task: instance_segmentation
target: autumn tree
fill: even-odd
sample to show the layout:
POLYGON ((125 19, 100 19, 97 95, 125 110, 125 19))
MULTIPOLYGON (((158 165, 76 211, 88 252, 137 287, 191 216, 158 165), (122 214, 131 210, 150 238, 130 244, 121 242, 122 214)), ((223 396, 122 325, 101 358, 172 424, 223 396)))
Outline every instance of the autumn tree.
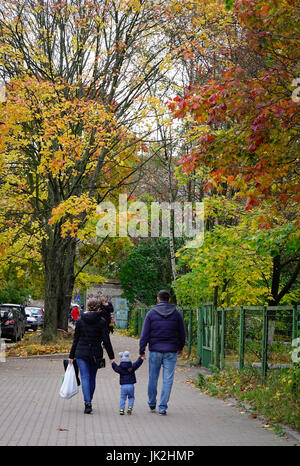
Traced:
MULTIPOLYGON (((226 10, 234 17, 230 40, 226 40, 227 25, 220 31, 219 38, 212 46, 219 63, 215 73, 195 81, 186 89, 170 100, 169 107, 179 119, 190 117, 193 123, 185 138, 193 144, 192 152, 184 154, 179 165, 181 176, 190 176, 196 172, 200 178, 203 191, 207 197, 222 196, 235 200, 237 208, 253 214, 257 220, 257 236, 264 245, 264 252, 268 250, 271 261, 271 281, 270 294, 267 300, 269 304, 279 304, 297 282, 300 266, 296 232, 291 243, 288 239, 299 221, 298 145, 299 133, 299 102, 294 97, 294 81, 298 77, 299 7, 296 1, 289 2, 240 0, 235 2, 207 2, 221 9, 225 23, 226 10), (281 243, 276 240, 277 236, 285 239, 281 243), (268 232, 262 241, 264 229, 268 232), (288 274, 286 267, 288 263, 290 268, 288 274), (277 241, 278 247, 273 247, 277 241)), ((199 23, 204 21, 199 15, 199 23)))
POLYGON ((214 301, 216 306, 292 304, 299 300, 299 289, 295 267, 299 259, 300 252, 299 241, 299 229, 293 223, 271 229, 258 228, 262 207, 253 211, 245 213, 241 204, 238 209, 235 200, 230 200, 217 196, 206 201, 206 217, 215 216, 219 219, 211 230, 205 232, 205 240, 203 246, 196 250, 183 249, 177 253, 179 267, 185 267, 188 271, 181 275, 174 285, 178 296, 184 303, 196 306, 203 301, 214 301), (273 257, 281 257, 275 272, 273 257))
POLYGON ((273 199, 274 208, 280 204, 285 210, 288 204, 292 208, 299 199, 297 166, 299 103, 292 98, 293 90, 292 83, 298 73, 298 63, 297 46, 299 38, 297 34, 299 17, 297 2, 275 2, 241 0, 235 3, 235 13, 239 26, 234 44, 219 43, 219 54, 227 56, 227 66, 212 79, 205 83, 196 83, 182 96, 175 97, 169 105, 178 119, 189 113, 194 118, 194 149, 191 155, 185 155, 182 160, 183 169, 188 172, 201 165, 209 166, 211 178, 217 184, 227 183, 246 200, 246 209, 250 209, 266 198, 273 199))
POLYGON ((164 66, 167 61, 169 43, 163 41, 164 27, 169 19, 163 3, 146 0, 109 0, 102 2, 81 0, 57 1, 10 0, 0 2, 0 69, 6 84, 6 101, 1 107, 0 120, 3 124, 0 137, 1 157, 1 243, 7 254, 14 253, 16 241, 20 243, 20 254, 30 254, 33 245, 45 272, 45 323, 44 340, 52 338, 58 327, 66 328, 68 310, 75 278, 74 265, 78 241, 88 241, 94 234, 89 228, 87 221, 94 215, 97 203, 110 197, 114 191, 121 188, 140 165, 137 154, 145 149, 143 141, 149 129, 141 129, 145 96, 149 87, 164 77, 164 66))

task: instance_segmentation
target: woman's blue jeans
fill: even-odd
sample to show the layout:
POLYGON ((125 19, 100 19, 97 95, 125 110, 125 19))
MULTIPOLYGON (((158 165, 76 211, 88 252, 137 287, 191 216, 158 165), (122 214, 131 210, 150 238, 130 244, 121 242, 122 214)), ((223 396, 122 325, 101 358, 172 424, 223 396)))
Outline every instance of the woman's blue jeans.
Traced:
POLYGON ((163 353, 159 352, 149 351, 149 370, 148 393, 148 405, 155 408, 157 400, 157 385, 161 367, 163 367, 163 374, 162 387, 160 401, 158 408, 158 412, 163 412, 167 410, 169 400, 173 383, 177 358, 177 352, 165 352, 163 353))
POLYGON ((80 359, 76 359, 78 367, 80 372, 82 388, 83 395, 85 403, 91 403, 95 389, 96 383, 96 378, 97 368, 95 363, 92 359, 88 360, 80 359))

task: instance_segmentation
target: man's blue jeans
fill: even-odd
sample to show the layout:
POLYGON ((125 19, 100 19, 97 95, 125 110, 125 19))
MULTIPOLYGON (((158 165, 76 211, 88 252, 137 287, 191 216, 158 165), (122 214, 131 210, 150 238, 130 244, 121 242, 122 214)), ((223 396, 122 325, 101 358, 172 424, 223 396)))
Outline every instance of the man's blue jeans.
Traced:
POLYGON ((88 360, 80 359, 76 359, 78 367, 80 372, 82 388, 83 395, 85 403, 91 403, 95 389, 96 383, 96 378, 97 368, 95 363, 92 359, 88 360))
POLYGON ((163 412, 167 410, 168 404, 173 383, 177 358, 177 352, 163 352, 165 353, 149 351, 149 370, 148 393, 148 405, 155 408, 157 400, 157 385, 161 367, 163 367, 163 374, 162 387, 160 401, 158 408, 158 412, 163 412))
POLYGON ((134 384, 123 384, 122 386, 121 384, 120 404, 120 411, 121 409, 125 410, 125 405, 127 397, 128 397, 128 407, 134 408, 133 407, 135 398, 134 393, 134 384))

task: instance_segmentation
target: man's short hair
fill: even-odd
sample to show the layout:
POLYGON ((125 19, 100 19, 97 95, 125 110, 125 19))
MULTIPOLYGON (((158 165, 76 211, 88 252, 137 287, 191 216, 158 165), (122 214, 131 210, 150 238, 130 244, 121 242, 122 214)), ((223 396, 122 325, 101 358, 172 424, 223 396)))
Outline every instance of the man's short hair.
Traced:
POLYGON ((169 292, 165 290, 160 290, 162 291, 159 291, 158 295, 157 295, 160 301, 167 301, 165 302, 169 301, 170 297, 170 293, 169 292))

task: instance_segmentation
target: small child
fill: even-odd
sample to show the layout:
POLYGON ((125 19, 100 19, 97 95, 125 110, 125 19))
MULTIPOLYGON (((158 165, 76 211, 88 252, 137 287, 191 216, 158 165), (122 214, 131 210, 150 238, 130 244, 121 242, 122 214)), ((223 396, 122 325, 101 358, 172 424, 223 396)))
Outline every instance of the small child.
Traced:
POLYGON ((120 359, 120 363, 119 367, 113 360, 112 367, 114 371, 120 374, 120 383, 121 387, 120 402, 120 415, 125 415, 125 404, 128 396, 128 402, 127 415, 132 413, 135 398, 134 395, 135 389, 134 385, 136 382, 135 371, 140 367, 144 360, 140 357, 132 364, 129 351, 119 352, 120 359))

